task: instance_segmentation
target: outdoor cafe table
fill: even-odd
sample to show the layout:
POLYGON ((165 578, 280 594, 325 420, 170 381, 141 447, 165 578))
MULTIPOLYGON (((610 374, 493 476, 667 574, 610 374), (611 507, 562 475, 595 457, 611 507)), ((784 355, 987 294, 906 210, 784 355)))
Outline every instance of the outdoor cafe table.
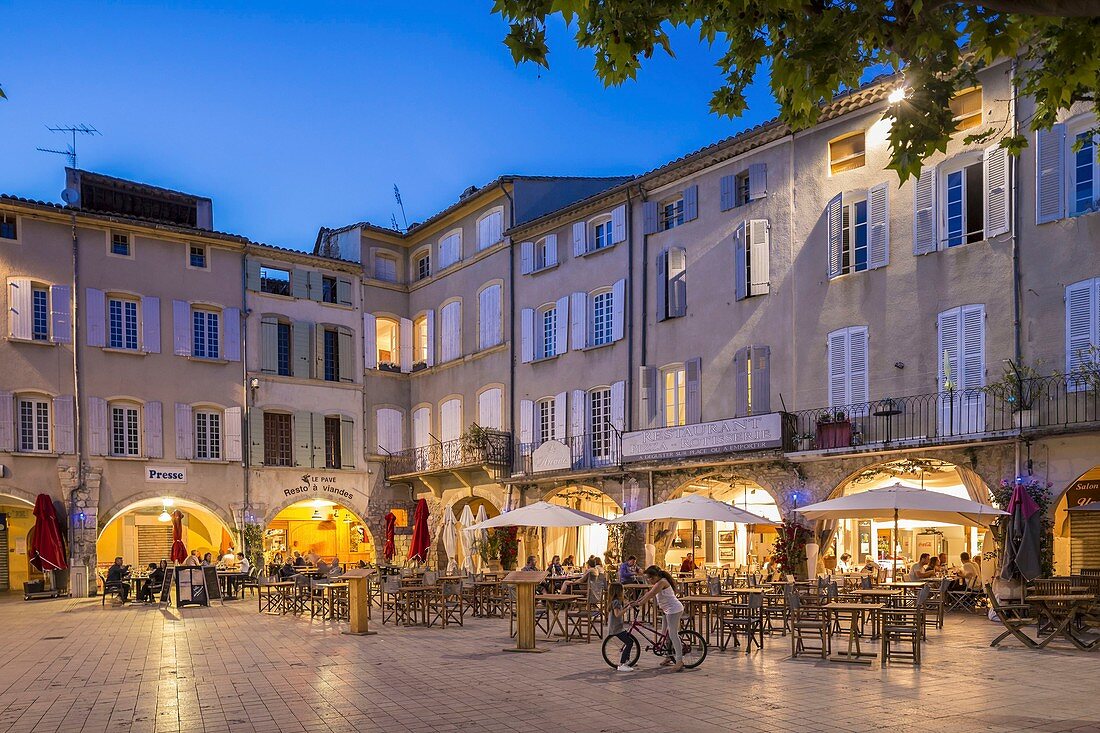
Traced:
POLYGON ((1096 648, 1100 639, 1087 640, 1078 635, 1073 626, 1078 616, 1087 611, 1097 603, 1097 596, 1076 593, 1060 595, 1036 595, 1027 597, 1026 601, 1039 607, 1041 613, 1048 618, 1056 627, 1038 643, 1038 648, 1043 648, 1056 637, 1062 637, 1079 649, 1087 651, 1096 648))
POLYGON ((348 582, 338 582, 323 582, 315 583, 313 588, 321 591, 321 596, 311 595, 311 605, 310 612, 311 618, 320 615, 324 619, 338 620, 335 601, 337 593, 342 589, 347 590, 349 586, 348 582))
POLYGON ((237 597, 234 591, 238 590, 245 575, 237 571, 217 571, 217 577, 222 589, 222 597, 226 600, 235 600, 237 597))
POLYGON ((835 653, 829 657, 829 661, 853 663, 870 663, 878 656, 876 652, 862 652, 860 645, 859 629, 863 626, 862 621, 864 614, 872 615, 886 607, 882 604, 864 603, 830 602, 824 606, 830 613, 847 612, 851 613, 847 653, 835 653))
POLYGON ((435 588, 433 586, 417 585, 403 585, 400 592, 406 597, 407 609, 405 617, 407 626, 428 626, 428 614, 427 593, 435 588))
POLYGON ((561 612, 571 603, 580 597, 572 594, 542 594, 536 596, 536 600, 544 603, 547 608, 547 616, 546 639, 552 638, 555 626, 560 629, 562 637, 568 637, 568 632, 561 619, 561 612))
POLYGON ((721 603, 728 602, 731 597, 723 595, 690 595, 680 597, 681 602, 685 605, 686 614, 692 621, 693 626, 697 632, 700 628, 694 623, 697 618, 703 625, 702 634, 709 645, 710 642, 714 616, 714 608, 721 603))
POLYGON ((293 581, 267 581, 259 583, 257 587, 258 612, 272 615, 284 615, 287 611, 288 602, 295 586, 293 581))

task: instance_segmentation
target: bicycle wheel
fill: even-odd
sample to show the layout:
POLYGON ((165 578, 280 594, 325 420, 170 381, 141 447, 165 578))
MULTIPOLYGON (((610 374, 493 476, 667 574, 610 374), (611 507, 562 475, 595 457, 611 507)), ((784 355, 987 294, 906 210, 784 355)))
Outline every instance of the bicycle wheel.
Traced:
POLYGON ((686 668, 693 669, 701 664, 706 657, 708 649, 705 639, 698 632, 690 630, 680 630, 679 635, 683 650, 683 661, 686 668))
MULTIPOLYGON (((616 636, 609 636, 603 640, 602 649, 602 655, 605 662, 612 667, 616 669, 619 665, 625 643, 616 636)), ((640 645, 636 636, 630 635, 635 640, 627 663, 631 666, 637 665, 640 654, 640 645)))

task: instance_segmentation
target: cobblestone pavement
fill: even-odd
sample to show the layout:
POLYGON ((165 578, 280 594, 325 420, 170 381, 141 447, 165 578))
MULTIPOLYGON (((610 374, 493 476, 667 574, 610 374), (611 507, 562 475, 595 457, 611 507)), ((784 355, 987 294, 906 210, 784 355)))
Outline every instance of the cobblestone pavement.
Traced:
POLYGON ((949 616, 944 631, 931 631, 922 668, 897 665, 884 670, 789 658, 788 639, 769 637, 764 652, 714 651, 698 670, 678 675, 656 668, 656 657, 646 654, 638 671, 620 674, 603 665, 598 644, 547 642, 550 652, 539 655, 508 654, 508 621, 469 619, 464 627, 419 629, 374 625, 379 634, 365 638, 342 635, 343 624, 257 614, 255 602, 239 601, 203 609, 159 610, 155 607, 101 607, 99 599, 23 602, 10 597, 0 600, 0 732, 101 731, 141 733, 291 731, 800 731, 857 731, 889 729, 907 731, 1100 731, 1100 655, 1060 649, 1034 653, 1010 642, 995 650, 987 645, 999 629, 981 617, 949 616))

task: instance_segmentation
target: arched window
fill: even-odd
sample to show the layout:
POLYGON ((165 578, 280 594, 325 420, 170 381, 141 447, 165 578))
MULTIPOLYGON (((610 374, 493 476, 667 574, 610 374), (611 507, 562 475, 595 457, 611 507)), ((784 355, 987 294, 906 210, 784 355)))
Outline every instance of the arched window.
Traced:
POLYGON ((485 249, 501 241, 503 230, 503 207, 498 207, 484 214, 477 222, 478 240, 478 251, 485 249))
POLYGON ((377 362, 379 369, 394 371, 399 371, 400 367, 399 359, 400 337, 399 323, 396 319, 378 317, 376 321, 377 362))

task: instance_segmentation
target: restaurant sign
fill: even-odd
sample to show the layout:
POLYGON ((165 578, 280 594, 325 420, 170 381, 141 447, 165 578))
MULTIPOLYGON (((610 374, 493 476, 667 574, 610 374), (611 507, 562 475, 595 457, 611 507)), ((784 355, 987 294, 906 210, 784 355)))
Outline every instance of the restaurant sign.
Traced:
POLYGON ((1072 507, 1083 506, 1100 501, 1100 479, 1086 479, 1082 478, 1070 485, 1066 491, 1067 507, 1072 507))
POLYGON ((624 434, 622 440, 622 458, 623 462, 665 458, 676 458, 777 448, 782 446, 782 417, 779 412, 762 415, 729 419, 683 426, 637 431, 624 434))
POLYGON ((303 495, 317 496, 323 494, 336 498, 355 501, 357 496, 351 489, 340 485, 342 477, 334 475, 312 474, 302 474, 297 485, 289 488, 283 488, 284 497, 292 497, 303 495))
POLYGON ((564 470, 572 467, 572 457, 570 447, 561 442, 556 440, 550 440, 543 443, 532 452, 532 472, 542 472, 554 470, 564 470))

